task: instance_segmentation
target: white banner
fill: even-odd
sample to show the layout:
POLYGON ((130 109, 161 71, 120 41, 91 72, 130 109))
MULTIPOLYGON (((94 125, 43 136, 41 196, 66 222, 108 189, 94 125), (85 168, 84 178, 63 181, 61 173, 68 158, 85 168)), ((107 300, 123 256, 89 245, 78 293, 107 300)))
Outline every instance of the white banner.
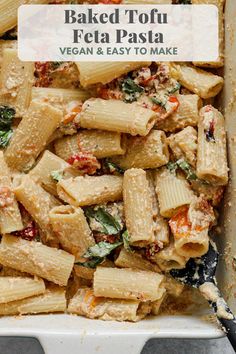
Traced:
POLYGON ((22 5, 18 11, 18 34, 19 38, 18 53, 20 59, 24 61, 148 61, 215 61, 218 56, 218 10, 216 6, 210 5, 105 5, 22 5))

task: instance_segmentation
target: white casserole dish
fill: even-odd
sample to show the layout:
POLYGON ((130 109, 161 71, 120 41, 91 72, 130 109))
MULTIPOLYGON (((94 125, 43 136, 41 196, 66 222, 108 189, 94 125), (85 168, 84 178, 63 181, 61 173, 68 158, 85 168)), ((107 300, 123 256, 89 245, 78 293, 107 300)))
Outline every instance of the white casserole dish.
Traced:
MULTIPOLYGON (((203 319, 201 315, 196 313, 192 316, 162 316, 142 321, 138 323, 128 323, 106 322, 95 320, 90 320, 82 317, 62 315, 42 315, 22 317, 0 318, 0 336, 30 336, 38 338, 41 343, 46 354, 66 354, 86 353, 93 354, 97 353, 104 354, 118 354, 122 353, 139 354, 146 341, 151 338, 216 338, 224 335, 217 325, 203 319)), ((236 273, 232 267, 233 256, 236 252, 236 245, 230 244, 234 237, 235 218, 236 186, 236 146, 233 138, 236 133, 236 126, 234 122, 236 111, 235 99, 233 95, 235 88, 232 80, 236 75, 236 64, 233 68, 236 51, 236 40, 233 35, 236 31, 236 5, 235 0, 226 0, 226 48, 225 87, 221 101, 226 110, 226 123, 228 134, 229 157, 232 179, 226 195, 226 203, 222 217, 222 236, 220 242, 221 251, 227 246, 227 259, 222 258, 219 267, 219 274, 218 281, 221 288, 232 309, 236 311, 233 289, 236 282, 236 273)))

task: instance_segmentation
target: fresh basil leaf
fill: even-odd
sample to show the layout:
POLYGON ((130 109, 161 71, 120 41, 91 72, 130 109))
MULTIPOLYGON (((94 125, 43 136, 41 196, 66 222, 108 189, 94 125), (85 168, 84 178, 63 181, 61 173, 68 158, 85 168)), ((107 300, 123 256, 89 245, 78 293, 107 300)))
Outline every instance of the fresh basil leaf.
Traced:
POLYGON ((15 109, 10 107, 1 105, 0 108, 0 130, 9 130, 11 127, 12 122, 15 115, 15 109))
POLYGON ((124 94, 124 101, 128 103, 131 103, 137 100, 142 92, 144 91, 144 88, 136 84, 131 78, 128 78, 124 80, 121 85, 121 89, 124 94))
POLYGON ((176 163, 179 167, 181 170, 185 172, 187 176, 186 175, 187 180, 197 180, 197 176, 196 175, 192 168, 188 162, 182 159, 181 159, 176 162, 176 163))
POLYGON ((173 88, 169 90, 168 91, 169 94, 172 94, 179 90, 181 88, 181 84, 177 82, 176 86, 173 88))
POLYGON ((172 173, 176 173, 176 171, 179 167, 186 175, 186 179, 189 180, 197 180, 198 178, 194 171, 188 162, 183 159, 180 159, 175 162, 169 162, 167 165, 168 170, 172 173))
POLYGON ((142 93, 144 90, 144 88, 139 85, 138 85, 130 78, 128 78, 124 80, 121 87, 122 87, 122 91, 129 94, 136 93, 142 93))
POLYGON ((120 232, 122 228, 121 226, 114 217, 103 208, 101 207, 100 207, 95 209, 91 208, 86 208, 85 211, 85 215, 89 218, 94 218, 97 222, 101 224, 102 230, 101 228, 101 232, 106 234, 107 235, 115 235, 119 233, 120 232))
POLYGON ((83 257, 87 258, 96 257, 94 258, 100 257, 98 258, 103 258, 107 256, 115 249, 123 244, 123 242, 117 242, 112 244, 107 242, 106 242, 103 241, 98 243, 93 246, 89 247, 87 251, 83 256, 83 257))
POLYGON ((53 171, 52 170, 51 175, 52 179, 58 182, 63 178, 63 171, 57 170, 53 171))
POLYGON ((134 252, 130 245, 130 236, 128 232, 128 230, 126 230, 122 235, 122 236, 124 247, 126 250, 133 253, 134 252))
POLYGON ((113 173, 116 172, 120 174, 124 174, 125 170, 120 167, 116 164, 108 160, 105 160, 105 167, 107 167, 107 169, 111 172, 109 173, 113 173))
POLYGON ((0 147, 1 147, 5 148, 8 144, 13 134, 13 133, 12 129, 7 130, 9 131, 0 130, 0 147))
POLYGON ((94 269, 98 266, 97 265, 101 264, 104 260, 106 258, 95 257, 90 260, 83 262, 75 262, 75 265, 81 265, 81 266, 89 268, 94 269))
POLYGON ((165 108, 166 102, 165 103, 160 100, 159 99, 155 97, 151 97, 151 101, 155 104, 159 105, 164 108, 165 108))

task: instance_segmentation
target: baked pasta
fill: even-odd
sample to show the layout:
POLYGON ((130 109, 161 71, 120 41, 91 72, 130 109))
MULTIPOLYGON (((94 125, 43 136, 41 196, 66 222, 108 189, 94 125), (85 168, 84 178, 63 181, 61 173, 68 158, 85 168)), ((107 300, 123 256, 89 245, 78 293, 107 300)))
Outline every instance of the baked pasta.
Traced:
MULTIPOLYGON (((228 181, 228 173, 224 117, 214 104, 215 98, 222 90, 224 79, 214 70, 223 65, 223 0, 192 0, 193 4, 215 4, 219 6, 220 52, 217 62, 205 63, 112 62, 50 62, 22 63, 17 56, 17 41, 16 20, 17 8, 24 1, 2 1, 0 8, 0 122, 0 234, 0 315, 8 315, 65 312, 95 319, 125 321, 137 321, 151 314, 158 315, 169 299, 176 301, 186 289, 169 275, 170 269, 183 269, 190 258, 203 256, 208 250, 209 243, 217 224, 217 209, 228 181)), ((88 3, 141 4, 171 4, 171 0, 101 0, 88 3)), ((60 4, 70 1, 34 1, 25 2, 60 4)))

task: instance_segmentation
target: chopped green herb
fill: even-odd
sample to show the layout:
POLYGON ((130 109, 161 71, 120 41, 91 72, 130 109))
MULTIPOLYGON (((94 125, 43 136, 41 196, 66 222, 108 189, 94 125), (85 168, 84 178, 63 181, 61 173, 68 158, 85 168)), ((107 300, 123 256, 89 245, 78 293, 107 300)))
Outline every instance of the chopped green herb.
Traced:
POLYGON ((155 104, 159 105, 164 108, 165 108, 166 102, 162 102, 162 101, 155 97, 151 97, 151 101, 155 104))
POLYGON ((189 163, 183 159, 179 159, 178 161, 174 162, 169 162, 167 165, 168 170, 172 173, 176 173, 176 170, 179 168, 186 173, 186 176, 187 180, 196 180, 198 179, 195 173, 189 163))
POLYGON ((178 167, 177 163, 175 162, 169 162, 166 166, 169 171, 174 174, 175 174, 178 167))
POLYGON ((132 102, 137 101, 137 100, 140 95, 144 90, 144 88, 139 85, 136 84, 132 79, 128 77, 128 78, 123 81, 121 85, 121 89, 124 94, 125 94, 124 101, 127 102, 131 103, 132 102))
POLYGON ((98 257, 103 258, 107 256, 115 249, 123 244, 124 243, 120 241, 115 243, 110 243, 102 241, 98 243, 93 246, 89 247, 87 251, 83 256, 83 257, 87 258, 98 257))
POLYGON ((97 265, 101 264, 105 259, 106 258, 95 257, 90 260, 83 262, 75 262, 75 265, 81 265, 81 266, 93 269, 95 269, 97 265))
POLYGON ((120 167, 116 164, 106 159, 105 162, 105 167, 107 167, 107 169, 111 172, 109 173, 113 173, 116 172, 120 174, 124 174, 125 170, 120 167))
POLYGON ((185 172, 187 176, 186 175, 187 180, 197 180, 197 177, 195 173, 189 163, 182 159, 181 159, 176 162, 180 169, 184 171, 185 172))
POLYGON ((0 147, 1 147, 5 148, 8 144, 11 138, 13 133, 12 129, 11 129, 7 131, 4 131, 0 130, 0 147))
POLYGON ((0 106, 0 130, 9 130, 11 127, 12 122, 15 115, 15 109, 7 106, 0 106))
POLYGON ((181 88, 181 84, 177 82, 176 86, 173 88, 169 90, 168 91, 169 94, 172 94, 179 90, 181 88))
POLYGON ((134 252, 131 247, 129 241, 130 243, 130 236, 128 232, 128 230, 126 230, 122 235, 123 242, 124 246, 125 249, 130 252, 134 252))
POLYGON ((83 262, 77 262, 74 264, 79 265, 80 265, 85 267, 94 269, 96 266, 104 261, 106 256, 107 256, 115 249, 123 244, 123 242, 117 242, 112 244, 107 242, 102 241, 95 245, 88 248, 87 252, 83 255, 84 258, 88 258, 90 260, 83 262))
POLYGON ((121 226, 114 217, 103 208, 101 207, 95 209, 91 208, 87 208, 85 209, 85 213, 86 217, 90 219, 93 218, 99 223, 100 223, 101 227, 102 227, 101 232, 106 234, 107 235, 114 235, 118 234, 121 230, 122 228, 121 226))
POLYGON ((63 178, 63 171, 57 170, 56 171, 52 171, 51 173, 51 177, 54 178, 52 179, 58 182, 63 178))
POLYGON ((0 147, 1 147, 5 148, 8 144, 12 136, 13 132, 11 128, 11 126, 13 119, 15 115, 15 109, 7 106, 1 105, 0 106, 0 147))

